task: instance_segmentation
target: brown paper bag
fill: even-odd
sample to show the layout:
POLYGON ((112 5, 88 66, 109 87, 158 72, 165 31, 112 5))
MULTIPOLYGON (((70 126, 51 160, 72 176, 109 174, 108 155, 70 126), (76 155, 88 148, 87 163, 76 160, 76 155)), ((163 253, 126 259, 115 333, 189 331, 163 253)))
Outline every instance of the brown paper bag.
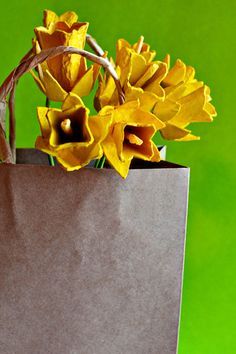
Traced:
POLYGON ((181 292, 185 237, 189 169, 163 161, 157 164, 135 161, 127 179, 123 180, 111 169, 86 168, 78 172, 68 173, 57 167, 46 166, 47 156, 32 150, 18 157, 22 164, 12 165, 0 165, 0 345, 0 354, 176 354, 181 292), (30 162, 32 156, 37 165, 23 165, 24 160, 30 162))

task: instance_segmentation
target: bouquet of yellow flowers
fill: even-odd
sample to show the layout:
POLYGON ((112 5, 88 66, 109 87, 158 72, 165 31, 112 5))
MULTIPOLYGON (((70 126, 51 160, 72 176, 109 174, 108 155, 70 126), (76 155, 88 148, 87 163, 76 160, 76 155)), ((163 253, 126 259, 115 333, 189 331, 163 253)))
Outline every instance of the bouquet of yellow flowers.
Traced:
POLYGON ((116 59, 108 59, 107 54, 87 32, 89 23, 78 21, 77 13, 67 12, 60 16, 49 10, 44 11, 43 26, 35 27, 35 35, 32 48, 8 77, 0 88, 1 114, 1 141, 4 141, 4 129, 5 99, 10 94, 9 102, 10 112, 10 146, 1 147, 0 157, 3 162, 11 162, 15 160, 14 93, 18 79, 29 70, 39 88, 46 95, 46 105, 37 109, 41 133, 36 142, 36 148, 49 154, 52 165, 55 159, 68 171, 78 170, 93 161, 95 167, 103 167, 106 160, 124 179, 127 175, 133 158, 156 162, 160 162, 160 153, 153 139, 158 132, 166 140, 184 141, 199 140, 188 128, 189 124, 196 122, 211 122, 216 114, 215 107, 211 103, 210 88, 195 78, 195 69, 179 60, 171 67, 169 54, 162 60, 155 59, 156 54, 144 40, 142 36, 132 45, 122 38, 116 42, 116 59), (98 114, 92 116, 83 101, 83 97, 90 95, 94 87, 98 83, 93 104, 98 114), (84 49, 86 41, 95 53, 90 53, 84 49), (61 109, 53 108, 53 102, 61 102, 61 109), (88 60, 94 62, 88 67, 88 60))

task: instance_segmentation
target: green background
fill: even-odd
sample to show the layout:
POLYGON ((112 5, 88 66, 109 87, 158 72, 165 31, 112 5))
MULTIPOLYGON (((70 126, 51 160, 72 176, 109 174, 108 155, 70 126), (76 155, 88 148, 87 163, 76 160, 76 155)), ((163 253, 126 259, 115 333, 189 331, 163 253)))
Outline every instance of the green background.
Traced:
MULTIPOLYGON (((42 12, 45 7, 60 13, 70 9, 78 12, 81 20, 90 22, 90 31, 104 48, 114 55, 115 41, 119 38, 123 37, 134 43, 141 33, 157 52, 159 58, 163 58, 168 51, 171 55, 172 64, 177 57, 196 68, 197 78, 205 81, 211 88, 213 100, 219 114, 213 123, 193 125, 194 132, 202 137, 201 142, 178 143, 172 142, 168 143, 168 159, 191 167, 191 181, 185 275, 179 350, 179 354, 236 354, 235 307, 235 277, 236 265, 235 248, 236 244, 235 209, 235 179, 236 175, 235 162, 235 134, 236 130, 235 95, 235 23, 236 1, 232 0, 158 0, 132 1, 122 0, 58 1, 42 1, 13 0, 1 2, 0 41, 1 45, 0 68, 0 76, 1 82, 30 47, 34 27, 42 23, 42 12)), ((36 105, 44 105, 44 98, 29 75, 21 80, 17 93, 17 146, 32 146, 39 130, 36 118, 36 105)))

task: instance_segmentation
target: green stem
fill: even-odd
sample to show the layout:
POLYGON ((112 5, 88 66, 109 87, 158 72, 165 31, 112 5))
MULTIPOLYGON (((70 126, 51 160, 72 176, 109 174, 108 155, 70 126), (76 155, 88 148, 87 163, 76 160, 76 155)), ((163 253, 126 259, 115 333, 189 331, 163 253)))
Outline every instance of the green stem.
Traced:
POLYGON ((106 159, 106 157, 104 156, 100 159, 99 168, 101 168, 101 170, 104 166, 106 159))
POLYGON ((53 156, 48 154, 48 159, 50 166, 55 166, 54 156, 53 158, 53 156))
POLYGON ((98 168, 100 160, 101 159, 97 159, 94 166, 96 168, 98 168))
POLYGON ((94 168, 103 168, 106 160, 106 158, 103 154, 102 158, 101 158, 97 160, 96 161, 94 166, 96 167, 94 168))

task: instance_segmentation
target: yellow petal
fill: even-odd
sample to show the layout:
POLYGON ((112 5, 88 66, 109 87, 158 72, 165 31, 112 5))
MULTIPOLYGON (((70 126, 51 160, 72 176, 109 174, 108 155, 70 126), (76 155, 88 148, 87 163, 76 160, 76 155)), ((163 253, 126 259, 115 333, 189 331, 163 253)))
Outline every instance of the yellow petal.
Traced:
MULTIPOLYGON (((118 97, 116 87, 116 85, 113 78, 109 74, 105 74, 104 79, 101 76, 99 79, 99 87, 97 91, 96 96, 95 102, 96 106, 95 106, 98 111, 100 107, 101 107, 112 104, 117 105, 118 103, 118 97)), ((119 78, 121 69, 120 71, 119 65, 116 69, 116 71, 119 78)))
POLYGON ((38 86, 41 91, 45 94, 46 94, 46 91, 44 86, 42 82, 39 78, 34 72, 33 70, 30 70, 30 73, 38 86))
POLYGON ((132 51, 128 49, 125 47, 123 47, 117 55, 116 59, 116 63, 117 69, 119 66, 121 74, 120 75, 120 81, 122 88, 124 84, 130 77, 131 73, 131 59, 132 51))
POLYGON ((63 89, 59 83, 51 74, 49 70, 45 70, 42 75, 43 75, 42 80, 45 89, 45 93, 49 100, 51 100, 57 102, 62 102, 65 98, 67 96, 67 92, 63 89))
POLYGON ((135 43, 132 47, 135 51, 140 53, 145 59, 145 60, 147 64, 151 62, 154 58, 156 56, 156 52, 154 51, 150 51, 150 45, 149 45, 146 43, 144 43, 143 40, 143 36, 141 36, 137 43, 135 43), (139 51, 138 51, 139 45, 140 47, 140 42, 142 42, 142 46, 139 51))
MULTIPOLYGON (((79 96, 72 92, 66 96, 65 102, 64 100, 62 107, 62 111, 67 111, 67 115, 68 113, 68 111, 72 110, 72 112, 75 111, 81 106, 85 108, 84 104, 82 100, 79 96)), ((87 113, 88 115, 89 111, 86 107, 87 113)))
POLYGON ((194 79, 195 75, 195 70, 194 68, 190 66, 186 66, 186 70, 185 81, 192 81, 194 79))
POLYGON ((114 106, 110 106, 108 105, 104 107, 100 110, 99 115, 103 120, 104 116, 108 116, 107 115, 111 116, 113 113, 115 108, 114 106))
POLYGON ((124 132, 125 124, 123 123, 118 123, 113 126, 112 133, 112 137, 116 145, 117 153, 121 161, 124 161, 123 154, 123 144, 125 136, 124 137, 124 132))
POLYGON ((127 102, 124 104, 114 108, 113 119, 115 123, 127 123, 127 121, 133 112, 134 112, 140 107, 140 103, 139 100, 132 100, 134 101, 127 102))
POLYGON ((213 119, 211 115, 206 111, 205 106, 207 99, 206 92, 207 88, 205 86, 200 88, 192 93, 182 98, 178 101, 180 105, 180 109, 178 113, 170 122, 181 127, 184 127, 191 122, 211 122, 213 119))
POLYGON ((210 102, 206 102, 205 107, 205 109, 208 113, 209 114, 213 117, 217 116, 217 113, 215 108, 210 102))
POLYGON ((134 86, 137 87, 141 87, 145 85, 149 79, 151 79, 158 69, 159 67, 160 66, 156 63, 151 63, 153 64, 149 65, 144 73, 138 80, 135 84, 134 86))
POLYGON ((94 64, 96 65, 92 65, 82 77, 74 87, 73 86, 72 92, 76 93, 77 95, 81 97, 89 95, 89 94, 93 88, 95 82, 97 78, 100 67, 100 65, 94 64))
POLYGON ((151 159, 152 162, 159 162, 161 159, 160 153, 157 147, 154 143, 152 143, 153 153, 153 155, 151 159))
POLYGON ((152 111, 159 98, 158 99, 157 95, 151 92, 144 91, 141 96, 136 96, 139 98, 140 102, 140 108, 145 111, 152 111))
POLYGON ((169 72, 163 81, 163 85, 166 86, 176 85, 182 81, 184 81, 184 80, 186 73, 186 66, 182 61, 178 59, 173 67, 169 72))
POLYGON ((155 81, 151 83, 146 87, 144 89, 145 91, 155 94, 156 98, 158 98, 159 101, 163 101, 165 97, 165 90, 161 87, 160 83, 157 82, 159 81, 155 81))
POLYGON ((88 165, 91 160, 98 159, 102 157, 103 152, 101 147, 100 144, 92 144, 88 146, 77 146, 71 147, 58 151, 57 156, 56 155, 58 161, 67 171, 71 171, 78 170, 83 167, 87 165, 88 165))
MULTIPOLYGON (((87 69, 86 63, 86 59, 83 57, 76 54, 72 54, 70 55, 69 55, 67 61, 65 57, 63 60, 63 69, 65 72, 65 76, 69 82, 70 88, 74 86, 78 79, 82 77, 85 73, 87 69)), ((67 45, 75 47, 83 50, 86 42, 86 37, 88 26, 87 22, 77 30, 73 30, 71 34, 68 37, 67 41, 67 45)))
MULTIPOLYGON (((144 111, 141 109, 137 109, 136 111, 124 114, 123 119, 123 121, 127 123, 128 124, 139 126, 150 125, 154 126, 156 130, 162 129, 165 125, 162 121, 158 119, 155 115, 149 112, 145 111, 144 111)), ((116 110, 115 113, 116 115, 116 110)))
POLYGON ((42 151, 46 153, 54 156, 56 155, 54 151, 50 149, 50 147, 48 143, 48 140, 40 136, 38 136, 35 143, 35 148, 42 151))
POLYGON ((125 94, 126 102, 135 100, 139 99, 140 103, 140 106, 143 110, 150 111, 152 110, 158 100, 158 98, 154 93, 143 91, 143 89, 134 87, 134 86, 127 85, 127 89, 125 90, 125 94))
POLYGON ((130 72, 129 83, 130 81, 131 85, 135 85, 135 84, 139 79, 145 73, 146 69, 147 68, 145 59, 140 54, 132 53, 131 56, 131 70, 130 72))
POLYGON ((89 125, 92 135, 94 138, 94 143, 99 143, 103 141, 106 137, 108 133, 108 129, 109 130, 112 118, 112 114, 111 113, 105 114, 104 115, 102 111, 102 114, 98 113, 100 114, 96 116, 90 116, 89 119, 89 125))
MULTIPOLYGON (((34 40, 34 49, 36 54, 39 54, 41 52, 41 48, 38 41, 36 40, 34 40)), ((42 62, 41 66, 43 64, 42 62)))
POLYGON ((59 21, 66 22, 70 27, 75 23, 76 23, 78 19, 78 15, 74 12, 73 11, 70 11, 66 12, 59 17, 59 21))
POLYGON ((102 144, 104 153, 108 161, 111 165, 121 176, 121 177, 126 178, 128 174, 130 165, 132 158, 132 157, 126 159, 122 161, 120 159, 118 154, 116 145, 112 137, 108 136, 104 141, 102 144))
POLYGON ((167 66, 165 63, 159 62, 158 64, 158 68, 155 73, 146 83, 143 88, 146 92, 147 91, 154 93, 160 100, 164 100, 165 94, 165 90, 162 88, 161 83, 167 74, 167 66))
POLYGON ((191 134, 189 134, 184 137, 179 139, 175 139, 175 141, 187 142, 190 141, 196 141, 200 140, 200 137, 199 136, 195 136, 191 134))
POLYGON ((147 64, 152 62, 156 55, 156 52, 154 51, 148 51, 146 52, 142 52, 141 54, 144 58, 147 64))
POLYGON ((162 130, 161 128, 161 135, 162 135, 164 139, 169 140, 173 140, 182 139, 188 135, 190 131, 186 129, 184 129, 172 124, 168 124, 167 122, 166 127, 165 126, 162 130))
POLYGON ((48 28, 50 25, 51 24, 57 22, 59 19, 55 12, 54 12, 50 10, 45 10, 44 13, 44 19, 43 17, 44 26, 48 28))
POLYGON ((47 115, 49 109, 46 107, 37 107, 37 112, 38 118, 40 125, 41 131, 43 138, 49 138, 51 131, 50 125, 48 120, 47 115))
POLYGON ((173 118, 178 112, 180 108, 180 104, 177 103, 177 102, 167 99, 162 102, 158 102, 155 106, 153 111, 154 113, 161 121, 166 122, 173 118))
POLYGON ((129 42, 124 39, 118 39, 116 46, 117 55, 118 55, 122 48, 129 48, 131 47, 129 43, 129 42))

